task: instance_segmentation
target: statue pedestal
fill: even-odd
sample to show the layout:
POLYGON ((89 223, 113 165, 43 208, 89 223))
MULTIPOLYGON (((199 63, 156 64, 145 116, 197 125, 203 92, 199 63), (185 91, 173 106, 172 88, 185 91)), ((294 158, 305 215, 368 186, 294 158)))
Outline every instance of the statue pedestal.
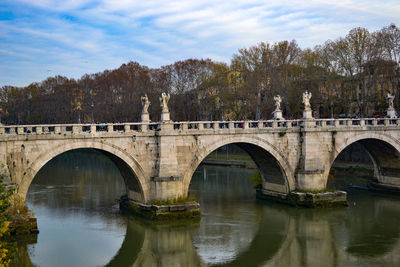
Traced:
POLYGON ((387 112, 387 117, 390 118, 397 118, 396 112, 395 109, 388 109, 387 112))
POLYGON ((141 118, 141 122, 148 123, 150 122, 149 113, 142 113, 141 118))
POLYGON ((275 110, 273 113, 273 119, 276 120, 283 120, 282 111, 278 110, 275 110))
POLYGON ((161 120, 162 122, 166 122, 170 121, 170 113, 168 112, 162 112, 161 115, 161 120))
POLYGON ((303 119, 313 119, 312 112, 311 108, 310 110, 304 110, 303 113, 303 119))

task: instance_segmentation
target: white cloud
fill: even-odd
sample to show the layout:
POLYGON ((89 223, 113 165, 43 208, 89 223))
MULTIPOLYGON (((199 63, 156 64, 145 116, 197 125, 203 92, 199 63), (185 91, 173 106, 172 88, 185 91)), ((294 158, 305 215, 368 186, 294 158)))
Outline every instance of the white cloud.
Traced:
MULTIPOLYGON (((345 35, 352 28, 360 26, 375 30, 387 25, 391 22, 400 23, 400 5, 399 1, 361 0, 313 0, 307 1, 289 0, 285 2, 257 0, 238 1, 206 0, 202 1, 182 0, 121 1, 113 0, 44 0, 40 1, 22 0, 6 1, 11 8, 18 8, 18 2, 23 4, 22 10, 16 10, 15 14, 22 13, 14 21, 0 21, 0 66, 4 71, 14 60, 25 59, 23 69, 31 69, 39 77, 30 81, 41 79, 48 73, 38 73, 47 68, 36 65, 52 63, 52 69, 61 71, 65 75, 77 78, 84 74, 117 67, 121 64, 131 60, 153 67, 190 57, 200 58, 209 57, 215 60, 229 61, 231 55, 239 49, 265 41, 273 42, 296 39, 302 47, 310 47, 345 35), (91 64, 82 64, 86 60, 91 64)), ((0 74, 0 85, 8 83, 17 84, 26 84, 25 72, 20 72, 20 82, 6 71, 0 74)))

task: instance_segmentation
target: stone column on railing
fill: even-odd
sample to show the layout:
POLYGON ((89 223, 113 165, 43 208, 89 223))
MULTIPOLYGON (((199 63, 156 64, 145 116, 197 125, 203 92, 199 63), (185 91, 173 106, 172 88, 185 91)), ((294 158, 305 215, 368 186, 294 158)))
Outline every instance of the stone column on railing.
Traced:
POLYGON ((96 125, 92 124, 91 126, 90 124, 90 132, 92 133, 96 133, 96 125))
POLYGON ((198 130, 204 130, 204 123, 200 122, 198 124, 198 130))
POLYGON ((390 120, 387 118, 385 118, 384 123, 385 127, 386 126, 390 125, 390 120))
MULTIPOLYGON (((1 107, 0 108, 0 126, 3 126, 2 122, 1 124, 1 119, 2 111, 3 111, 1 107)), ((2 102, 1 98, 0 100, 0 104, 2 102)))
POLYGON ((24 132, 24 127, 17 127, 17 134, 23 134, 24 132))
POLYGON ((107 132, 111 133, 114 132, 114 125, 113 124, 109 124, 108 126, 107 124, 107 132))
POLYGON ((283 120, 282 112, 280 108, 280 107, 282 100, 280 95, 278 95, 274 97, 275 103, 275 110, 271 113, 273 113, 273 119, 276 120, 283 120))
POLYGON ((124 125, 124 132, 130 132, 131 131, 130 126, 131 125, 125 124, 124 125))
POLYGON ((394 100, 395 96, 388 93, 386 99, 388 103, 389 106, 387 112, 387 117, 390 118, 397 118, 398 116, 396 110, 394 108, 394 100))
POLYGON ((73 125, 72 128, 72 132, 75 133, 79 133, 80 131, 80 127, 77 125, 73 125))
POLYGON ((2 126, 0 123, 0 134, 5 134, 5 128, 1 127, 2 126))
POLYGON ((42 126, 36 126, 36 134, 42 134, 43 132, 42 126))
POLYGON ((313 119, 311 106, 310 104, 310 100, 312 96, 312 93, 307 91, 306 90, 303 94, 302 99, 303 105, 304 103, 303 119, 313 119))
POLYGON ((61 126, 56 126, 55 125, 54 130, 56 134, 61 133, 61 126))
POLYGON ((142 132, 144 132, 148 131, 148 123, 142 123, 140 126, 140 131, 142 132))

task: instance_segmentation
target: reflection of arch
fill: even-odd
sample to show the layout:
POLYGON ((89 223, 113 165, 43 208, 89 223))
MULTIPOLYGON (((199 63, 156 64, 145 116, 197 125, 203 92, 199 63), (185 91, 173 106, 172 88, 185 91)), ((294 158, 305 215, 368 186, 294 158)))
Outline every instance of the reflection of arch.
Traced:
POLYGON ((194 227, 187 225, 183 228, 179 226, 151 225, 147 223, 143 223, 139 218, 134 220, 128 220, 127 225, 127 230, 126 235, 121 247, 117 253, 106 266, 112 267, 117 266, 162 266, 166 265, 171 266, 206 266, 197 254, 191 243, 189 231, 186 227, 194 227))
POLYGON ((145 237, 146 237, 144 227, 136 221, 127 220, 127 228, 125 237, 120 249, 119 249, 117 253, 106 266, 111 267, 116 266, 120 267, 121 266, 126 266, 128 262, 130 265, 137 259, 138 255, 142 249, 145 237))
POLYGON ((399 158, 400 152, 400 141, 385 134, 369 133, 361 133, 346 139, 344 142, 340 143, 334 151, 333 155, 330 160, 328 168, 325 169, 325 177, 327 178, 332 165, 341 152, 348 147, 357 142, 361 144, 370 158, 374 166, 375 179, 381 182, 390 184, 394 181, 391 177, 397 176, 392 174, 387 175, 388 170, 395 169, 396 173, 400 167, 400 162, 399 158))
MULTIPOLYGON (((348 219, 351 223, 348 224, 348 237, 345 252, 354 257, 371 257, 383 259, 395 251, 399 251, 400 247, 399 245, 400 229, 398 222, 398 218, 397 214, 400 214, 400 207, 396 198, 391 199, 387 196, 383 197, 378 195, 372 198, 364 195, 362 197, 365 203, 366 209, 353 209, 350 207, 353 216, 348 219), (379 201, 375 200, 379 197, 379 201)), ((339 231, 344 232, 341 227, 339 231)))
POLYGON ((189 168, 186 172, 183 178, 184 190, 184 194, 186 195, 189 189, 190 182, 195 171, 202 161, 212 152, 220 147, 231 144, 235 144, 238 145, 247 152, 248 152, 259 168, 260 172, 262 168, 261 164, 264 159, 256 156, 262 152, 264 156, 275 161, 279 168, 280 169, 284 184, 284 190, 288 192, 295 189, 294 176, 293 171, 284 155, 279 152, 279 150, 265 140, 257 137, 239 136, 233 136, 235 137, 222 138, 210 144, 206 144, 199 147, 195 154, 191 163, 189 164, 189 168))
POLYGON ((49 161, 59 155, 65 152, 78 149, 96 149, 105 155, 113 161, 119 169, 127 187, 127 193, 132 198, 139 201, 145 202, 149 199, 148 192, 149 185, 146 182, 144 172, 142 168, 136 160, 130 155, 117 146, 103 142, 87 141, 74 141, 73 143, 63 144, 49 149, 41 154, 36 158, 32 162, 25 171, 17 190, 17 193, 25 199, 30 185, 32 181, 40 169, 49 161))
POLYGON ((290 251, 287 249, 292 241, 294 231, 295 227, 294 220, 292 220, 287 212, 282 210, 280 205, 275 206, 263 206, 262 217, 260 223, 261 226, 269 225, 267 228, 259 227, 259 230, 248 248, 233 261, 223 265, 226 266, 244 266, 249 265, 249 261, 251 261, 251 266, 261 266, 267 262, 279 257, 286 252, 290 251), (268 243, 268 249, 267 251, 264 244, 268 243), (279 231, 275 230, 279 227, 279 231))

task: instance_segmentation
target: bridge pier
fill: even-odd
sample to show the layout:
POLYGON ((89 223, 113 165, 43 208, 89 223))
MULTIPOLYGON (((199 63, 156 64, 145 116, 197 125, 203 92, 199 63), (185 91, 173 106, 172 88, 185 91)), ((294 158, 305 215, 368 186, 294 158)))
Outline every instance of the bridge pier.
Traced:
POLYGON ((177 142, 178 136, 169 134, 173 131, 173 123, 169 121, 169 112, 168 115, 168 120, 160 123, 160 130, 156 132, 157 148, 157 162, 155 166, 155 175, 150 177, 150 195, 151 197, 147 203, 139 202, 135 201, 130 198, 121 198, 120 206, 122 210, 126 211, 145 218, 156 220, 181 219, 187 219, 198 218, 200 215, 200 205, 196 200, 188 198, 184 193, 183 176, 179 168, 177 142))
POLYGON ((328 142, 328 144, 332 144, 332 137, 330 133, 315 132, 315 120, 305 120, 302 129, 300 129, 301 140, 301 152, 297 174, 297 189, 305 191, 320 191, 325 190, 327 181, 327 172, 325 171, 326 161, 328 160, 329 152, 325 144, 328 142))
POLYGON ((329 146, 333 144, 334 135, 330 132, 326 132, 316 131, 316 120, 307 118, 301 122, 302 127, 300 130, 300 152, 298 166, 295 173, 296 183, 296 188, 287 194, 266 190, 257 190, 257 198, 272 200, 296 206, 315 207, 338 206, 347 206, 347 196, 346 192, 342 191, 327 192, 326 187, 329 170, 326 170, 330 159, 330 152, 333 148, 329 146))

